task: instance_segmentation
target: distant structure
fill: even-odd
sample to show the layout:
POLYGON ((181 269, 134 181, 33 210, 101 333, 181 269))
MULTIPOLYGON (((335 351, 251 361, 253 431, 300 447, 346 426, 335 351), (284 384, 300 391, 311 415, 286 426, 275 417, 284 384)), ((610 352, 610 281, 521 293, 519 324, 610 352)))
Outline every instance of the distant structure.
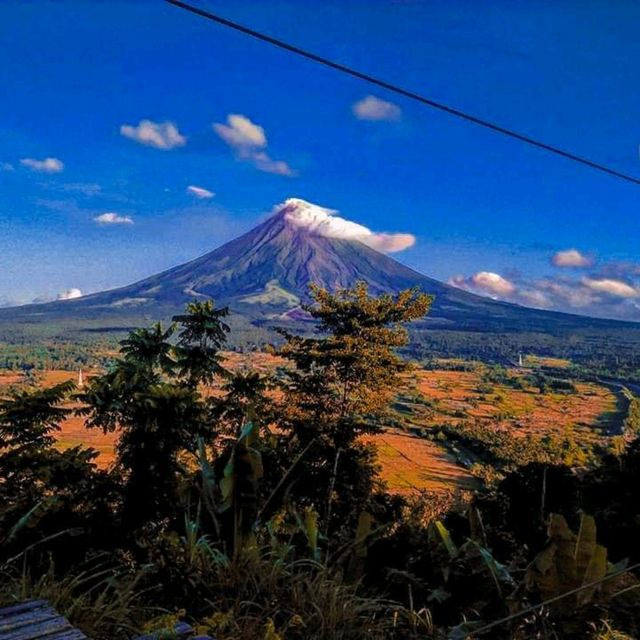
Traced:
POLYGON ((78 383, 77 384, 78 388, 83 388, 84 386, 84 380, 83 373, 82 369, 79 369, 78 379, 78 383))
POLYGON ((519 367, 523 367, 524 366, 522 354, 521 353, 519 354, 518 365, 519 367))

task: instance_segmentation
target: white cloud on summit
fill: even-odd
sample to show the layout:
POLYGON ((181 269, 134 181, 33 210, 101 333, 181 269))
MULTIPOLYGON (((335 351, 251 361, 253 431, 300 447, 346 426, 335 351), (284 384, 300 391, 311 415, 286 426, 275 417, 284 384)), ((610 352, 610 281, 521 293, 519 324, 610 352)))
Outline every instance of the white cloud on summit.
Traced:
POLYGON ((46 159, 40 160, 32 158, 24 158, 20 160, 21 164, 36 172, 53 174, 62 172, 64 169, 64 163, 59 159, 52 157, 47 157, 46 159))
POLYGON ((124 136, 146 146, 151 146, 158 149, 167 150, 177 147, 183 147, 186 143, 186 139, 179 131, 175 124, 169 121, 158 123, 145 119, 140 121, 137 126, 127 124, 120 126, 120 133, 124 136))
POLYGON ((352 108, 354 114, 359 120, 382 121, 391 121, 398 120, 401 116, 401 111, 398 106, 390 102, 378 98, 372 95, 368 95, 355 103, 352 108))
POLYGON ((206 189, 205 188, 193 185, 189 185, 186 190, 186 192, 200 199, 209 199, 214 197, 215 193, 206 189))
POLYGON ((570 249, 556 252, 552 257, 551 261, 554 266, 564 268, 579 268, 592 266, 594 262, 593 258, 585 255, 576 249, 570 249))
POLYGON ((97 224, 104 225, 116 225, 125 224, 129 225, 134 223, 133 219, 129 216, 125 216, 112 212, 108 212, 102 214, 95 217, 94 220, 97 224))
POLYGON ((243 114, 228 114, 226 124, 216 123, 212 125, 213 129, 220 138, 235 151, 237 157, 241 160, 252 162, 257 169, 269 173, 286 176, 294 175, 293 171, 286 162, 279 160, 273 160, 268 154, 266 150, 268 143, 264 128, 253 122, 243 114))
POLYGON ((310 233, 327 237, 359 241, 377 250, 389 253, 405 250, 415 244, 415 238, 412 234, 398 233, 383 233, 375 232, 364 226, 335 215, 337 211, 322 207, 297 198, 291 198, 274 208, 274 214, 282 214, 287 222, 308 229, 310 233))

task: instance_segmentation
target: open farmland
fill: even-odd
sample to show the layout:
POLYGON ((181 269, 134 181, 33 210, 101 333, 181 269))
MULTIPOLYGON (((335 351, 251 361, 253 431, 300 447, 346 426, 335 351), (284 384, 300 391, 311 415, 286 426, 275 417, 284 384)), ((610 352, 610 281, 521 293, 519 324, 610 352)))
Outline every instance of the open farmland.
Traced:
MULTIPOLYGON (((467 450, 462 451, 441 434, 444 426, 453 432, 478 427, 516 437, 543 438, 554 435, 559 438, 570 436, 584 447, 605 446, 609 435, 618 432, 622 418, 622 406, 616 393, 607 387, 592 383, 574 382, 571 389, 560 390, 537 387, 531 375, 533 369, 506 369, 497 378, 490 368, 479 364, 462 371, 435 368, 431 370, 416 369, 407 376, 406 388, 398 397, 394 407, 395 419, 384 432, 369 439, 378 449, 382 477, 393 492, 404 494, 420 491, 453 492, 473 489, 478 482, 470 470, 475 459, 467 450)), ((82 417, 70 416, 65 422, 58 436, 59 447, 66 448, 81 444, 95 448, 99 453, 98 464, 106 468, 113 460, 116 435, 85 428, 82 417)), ((227 368, 236 370, 248 367, 267 373, 285 363, 265 353, 228 353, 226 363, 227 368)), ((48 386, 70 379, 77 380, 78 372, 60 371, 47 371, 37 374, 38 383, 48 386)), ((22 376, 14 372, 0 373, 0 392, 22 382, 22 376)), ((95 372, 85 372, 85 380, 95 372)))
POLYGON ((507 374, 510 381, 523 388, 499 381, 487 381, 483 375, 483 367, 475 371, 417 371, 413 382, 416 390, 426 403, 416 415, 420 426, 439 424, 455 425, 473 423, 483 423, 507 429, 514 435, 547 435, 553 433, 562 433, 569 429, 581 431, 585 437, 597 439, 616 430, 619 425, 618 400, 615 393, 604 386, 592 383, 573 382, 574 389, 565 391, 541 390, 526 379, 524 371, 510 369, 507 374))

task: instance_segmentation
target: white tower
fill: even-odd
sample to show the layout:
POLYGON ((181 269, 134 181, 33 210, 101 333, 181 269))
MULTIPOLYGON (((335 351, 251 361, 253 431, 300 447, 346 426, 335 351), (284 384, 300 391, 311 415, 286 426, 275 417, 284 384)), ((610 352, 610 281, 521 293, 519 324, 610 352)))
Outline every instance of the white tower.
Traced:
POLYGON ((84 383, 83 372, 81 368, 79 371, 78 378, 78 382, 77 384, 78 388, 82 388, 84 387, 84 383))

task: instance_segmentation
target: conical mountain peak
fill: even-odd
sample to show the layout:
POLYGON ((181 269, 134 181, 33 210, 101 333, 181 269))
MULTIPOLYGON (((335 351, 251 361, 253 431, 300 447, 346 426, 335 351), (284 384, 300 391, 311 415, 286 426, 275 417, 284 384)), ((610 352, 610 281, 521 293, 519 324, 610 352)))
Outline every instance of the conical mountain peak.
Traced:
POLYGON ((353 286, 357 281, 364 281, 374 295, 416 287, 436 297, 428 321, 432 326, 481 330, 499 327, 535 329, 552 327, 564 329, 598 321, 555 313, 528 309, 479 297, 422 275, 385 254, 413 245, 414 239, 410 234, 377 233, 362 225, 337 215, 337 211, 297 198, 290 198, 273 208, 271 217, 245 234, 194 260, 121 288, 85 296, 77 299, 1 310, 0 316, 31 321, 69 320, 79 326, 87 320, 93 326, 101 320, 108 326, 143 317, 150 320, 170 317, 194 299, 215 299, 218 304, 229 305, 238 317, 257 322, 286 317, 309 295, 309 284, 315 283, 330 290, 353 286))

